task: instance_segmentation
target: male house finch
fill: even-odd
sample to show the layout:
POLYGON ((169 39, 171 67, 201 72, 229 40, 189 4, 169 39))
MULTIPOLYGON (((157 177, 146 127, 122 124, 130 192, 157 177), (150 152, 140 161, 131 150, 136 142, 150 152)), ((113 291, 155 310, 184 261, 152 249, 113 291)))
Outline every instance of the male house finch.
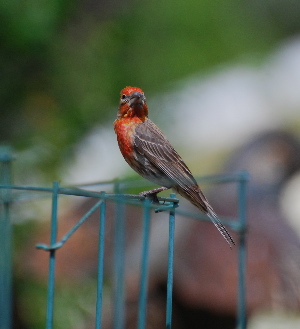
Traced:
POLYGON ((159 128, 148 118, 148 108, 144 94, 140 88, 128 86, 121 91, 120 103, 117 118, 114 123, 114 129, 116 133, 120 150, 125 160, 138 174, 161 187, 153 190, 142 192, 141 195, 156 197, 156 194, 164 190, 172 188, 178 193, 189 201, 210 217, 211 220, 226 240, 230 247, 235 244, 232 238, 224 226, 220 221, 198 185, 192 174, 186 165, 159 128))

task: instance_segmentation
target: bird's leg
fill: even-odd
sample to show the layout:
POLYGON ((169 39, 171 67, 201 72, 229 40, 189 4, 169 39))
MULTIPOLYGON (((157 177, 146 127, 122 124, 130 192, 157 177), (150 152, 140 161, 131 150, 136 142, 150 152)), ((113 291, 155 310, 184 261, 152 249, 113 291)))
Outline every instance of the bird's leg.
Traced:
POLYGON ((142 192, 138 193, 141 195, 145 197, 150 197, 152 199, 153 203, 159 203, 157 196, 158 193, 165 190, 170 189, 166 187, 160 187, 158 188, 142 192))

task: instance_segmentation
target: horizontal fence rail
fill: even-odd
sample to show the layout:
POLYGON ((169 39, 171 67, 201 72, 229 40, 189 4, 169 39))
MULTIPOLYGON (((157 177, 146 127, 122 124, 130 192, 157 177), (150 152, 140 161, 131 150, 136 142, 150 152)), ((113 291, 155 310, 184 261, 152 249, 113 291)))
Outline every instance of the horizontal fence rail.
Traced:
MULTIPOLYGON (((1 203, 1 237, 5 231, 7 240, 1 239, 1 250, 5 250, 5 253, 1 252, 1 264, 7 264, 6 272, 0 269, 1 286, 7 288, 1 293, 0 306, 0 329, 7 329, 11 327, 11 258, 10 241, 11 237, 10 233, 9 210, 11 202, 19 202, 27 200, 34 200, 40 198, 37 194, 52 198, 51 231, 49 244, 39 243, 36 247, 49 253, 49 268, 47 306, 46 329, 52 329, 53 325, 55 294, 55 277, 56 251, 64 245, 81 226, 94 212, 99 210, 99 218, 100 224, 99 228, 97 284, 97 295, 95 309, 95 328, 100 329, 102 325, 104 262, 106 215, 106 202, 116 202, 114 270, 114 329, 123 329, 125 325, 124 292, 124 264, 125 260, 124 253, 125 248, 124 225, 124 206, 128 204, 143 207, 143 215, 141 219, 143 221, 141 257, 140 267, 141 273, 140 277, 137 328, 142 329, 146 328, 147 303, 147 288, 149 268, 149 237, 151 217, 151 210, 158 212, 165 212, 169 222, 169 232, 167 274, 166 311, 166 329, 172 329, 172 301, 173 275, 175 215, 179 214, 195 218, 197 220, 209 220, 205 215, 188 213, 177 207, 179 201, 173 193, 167 198, 158 197, 159 203, 152 203, 150 199, 140 195, 121 193, 129 187, 143 185, 140 181, 136 182, 124 181, 98 183, 77 187, 61 187, 58 182, 54 182, 52 187, 40 187, 12 185, 10 179, 11 175, 9 167, 12 157, 0 158, 1 170, 1 183, 0 187, 1 203), (57 238, 59 198, 63 195, 68 195, 94 198, 98 200, 59 241, 57 238), (115 193, 97 192, 86 188, 100 188, 104 186, 112 186, 115 193)), ((224 219, 221 221, 239 234, 238 253, 238 264, 237 329, 246 329, 246 307, 245 284, 246 252, 246 186, 248 179, 248 173, 242 172, 236 174, 212 176, 199 179, 202 183, 223 183, 235 182, 238 187, 238 217, 233 219, 224 219)))

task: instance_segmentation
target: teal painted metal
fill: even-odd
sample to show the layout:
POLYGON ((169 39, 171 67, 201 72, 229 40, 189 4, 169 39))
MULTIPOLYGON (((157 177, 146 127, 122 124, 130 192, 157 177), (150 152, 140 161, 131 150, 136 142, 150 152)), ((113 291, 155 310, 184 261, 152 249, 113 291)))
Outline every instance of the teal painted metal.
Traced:
POLYGON ((243 172, 241 175, 238 188, 239 188, 238 195, 239 199, 238 202, 239 222, 240 226, 239 233, 238 263, 238 291, 237 314, 237 329, 246 329, 246 226, 247 210, 246 203, 247 199, 246 192, 247 183, 249 179, 249 176, 247 172, 243 172))
POLYGON ((76 223, 63 237, 61 240, 53 244, 48 245, 44 244, 38 244, 37 243, 36 248, 46 250, 44 251, 49 251, 58 249, 62 247, 70 238, 81 225, 98 209, 104 202, 104 200, 100 200, 76 223))
MULTIPOLYGON (((115 193, 95 192, 75 187, 61 188, 58 183, 54 183, 52 188, 12 185, 10 181, 10 167, 11 157, 4 157, 0 156, 2 185, 0 185, 1 207, 1 230, 4 230, 3 217, 7 226, 9 215, 9 208, 11 200, 23 200, 26 192, 26 198, 30 199, 29 193, 41 193, 46 196, 52 194, 51 236, 49 245, 40 244, 36 247, 49 252, 49 274, 46 327, 48 329, 53 329, 55 290, 55 262, 56 250, 64 245, 80 227, 96 210, 100 209, 100 218, 98 252, 98 273, 95 328, 101 329, 102 323, 102 312, 104 265, 106 201, 112 201, 116 203, 115 223, 115 235, 114 242, 115 246, 114 261, 114 329, 123 329, 125 325, 125 301, 124 280, 125 256, 125 222, 124 217, 126 204, 138 205, 144 207, 143 226, 143 241, 141 253, 141 268, 139 306, 137 328, 142 329, 146 328, 147 304, 147 295, 149 244, 151 210, 169 212, 168 274, 167 283, 166 314, 166 329, 172 329, 172 300, 175 222, 175 209, 178 205, 178 201, 172 193, 169 198, 159 198, 160 204, 151 204, 150 201, 139 195, 122 194, 131 183, 127 182, 115 182, 115 193), (58 224, 57 220, 59 195, 73 195, 85 197, 92 197, 98 199, 96 203, 63 237, 60 241, 57 241, 57 232, 58 224), (3 167, 4 163, 8 167, 3 167)), ((237 329, 246 329, 246 304, 245 283, 246 249, 246 188, 248 177, 247 173, 239 173, 234 175, 214 176, 201 179, 202 182, 219 182, 223 183, 234 182, 238 184, 239 211, 238 220, 234 219, 221 220, 224 224, 229 226, 239 234, 238 257, 238 290, 237 329)), ((1 285, 7 287, 0 298, 0 329, 6 329, 11 327, 11 308, 2 307, 11 304, 11 263, 10 240, 10 224, 6 227, 8 239, 1 239, 0 244, 5 242, 6 247, 0 249, 7 251, 1 253, 1 264, 8 264, 4 275, 2 270, 3 266, 0 267, 1 285), (3 283, 4 276, 7 283, 3 283)), ((203 215, 184 212, 178 207, 176 213, 202 220, 209 220, 203 215)), ((31 197, 36 199, 36 194, 31 197)))
MULTIPOLYGON (((56 249, 50 249, 49 266, 48 289, 47 305, 46 324, 46 329, 53 329, 54 304, 55 282, 55 262, 56 264, 55 257, 56 249)), ((54 182, 53 185, 52 208, 51 226, 51 230, 50 245, 52 246, 56 244, 57 234, 57 223, 58 201, 58 196, 59 186, 58 182, 54 182)))
POLYGON ((103 288, 104 266, 104 258, 105 238, 105 234, 106 212, 106 203, 104 200, 105 194, 106 193, 102 192, 102 195, 103 199, 99 202, 101 202, 100 209, 100 222, 99 227, 98 260, 98 271, 97 290, 96 313, 96 323, 95 328, 97 329, 101 329, 102 321, 102 310, 103 288))
MULTIPOLYGON (((125 314, 125 310, 124 305, 125 301, 124 284, 124 278, 125 256, 125 217, 124 219, 125 207, 124 202, 120 196, 116 198, 116 202, 115 226, 114 255, 114 320, 113 329, 124 329, 125 314)), ((115 191, 117 194, 120 190, 120 187, 117 183, 115 186, 115 191)))
POLYGON ((150 212, 151 208, 149 207, 151 202, 149 199, 145 199, 144 204, 143 232, 142 246, 141 263, 140 291, 139 292, 139 305, 138 322, 137 329, 144 329, 146 326, 146 316, 147 296, 147 292, 148 270, 149 248, 150 224, 150 212))
MULTIPOLYGON (((167 287, 167 291, 166 312, 166 327, 167 329, 171 329, 172 325, 172 301, 173 279, 173 274, 174 252, 174 247, 175 225, 175 209, 178 205, 178 203, 173 203, 173 207, 170 209, 169 218, 169 233, 168 254, 168 266, 167 287)), ((171 198, 175 198, 175 194, 171 194, 170 196, 171 198)))
MULTIPOLYGON (((0 329, 8 329, 12 328, 12 244, 12 231, 10 219, 10 210, 11 196, 10 189, 0 190, 0 198, 1 202, 0 207, 0 280, 0 329)), ((12 176, 11 170, 12 159, 12 153, 10 147, 0 147, 0 183, 4 185, 11 185, 12 176)))

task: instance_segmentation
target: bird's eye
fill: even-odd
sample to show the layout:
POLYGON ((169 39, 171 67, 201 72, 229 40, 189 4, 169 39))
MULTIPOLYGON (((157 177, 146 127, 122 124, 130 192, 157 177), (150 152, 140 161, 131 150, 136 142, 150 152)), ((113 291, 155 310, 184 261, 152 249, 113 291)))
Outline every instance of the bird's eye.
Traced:
POLYGON ((126 95, 124 93, 121 97, 121 99, 125 99, 126 97, 126 95))

